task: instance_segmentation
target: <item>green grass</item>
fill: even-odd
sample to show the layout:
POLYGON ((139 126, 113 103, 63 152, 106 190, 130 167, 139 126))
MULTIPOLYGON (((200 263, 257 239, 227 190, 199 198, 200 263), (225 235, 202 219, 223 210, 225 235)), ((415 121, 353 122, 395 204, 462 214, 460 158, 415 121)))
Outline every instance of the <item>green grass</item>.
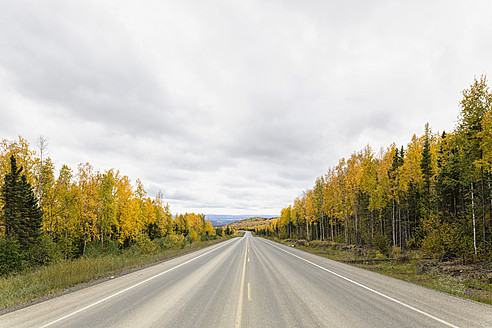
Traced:
POLYGON ((92 282, 97 279, 120 274, 126 271, 155 263, 205 247, 223 241, 225 238, 215 240, 194 242, 183 247, 177 246, 173 248, 162 250, 153 254, 142 255, 137 252, 127 251, 119 255, 114 254, 110 254, 95 256, 87 256, 74 260, 65 260, 54 263, 8 276, 0 277, 0 310, 4 309, 59 292, 71 287, 84 283, 92 282))

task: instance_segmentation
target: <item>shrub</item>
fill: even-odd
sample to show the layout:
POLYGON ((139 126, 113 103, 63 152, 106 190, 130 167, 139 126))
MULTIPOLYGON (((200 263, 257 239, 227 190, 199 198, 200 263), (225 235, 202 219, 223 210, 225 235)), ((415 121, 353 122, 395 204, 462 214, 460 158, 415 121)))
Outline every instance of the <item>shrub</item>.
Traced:
MULTIPOLYGON (((419 243, 416 238, 411 238, 411 239, 407 241, 406 246, 409 249, 415 250, 420 248, 421 245, 419 245, 419 243)), ((420 243, 421 244, 421 240, 420 243)))
POLYGON ((378 259, 384 259, 385 257, 380 251, 376 251, 375 258, 378 259))
POLYGON ((8 238, 0 237, 0 275, 4 275, 12 272, 20 270, 23 266, 25 255, 21 250, 17 242, 8 238))
POLYGON ((439 234, 437 230, 433 231, 426 236, 423 241, 422 245, 422 249, 426 252, 433 255, 441 256, 445 254, 446 246, 441 235, 439 234))
POLYGON ((302 246, 309 246, 309 242, 308 244, 307 240, 303 239, 298 239, 295 244, 302 246))
POLYGON ((157 243, 163 249, 167 249, 172 248, 176 246, 184 246, 185 242, 184 241, 184 235, 172 233, 167 235, 163 238, 159 239, 157 243))
POLYGON ((99 241, 95 241, 97 242, 92 242, 87 244, 85 255, 86 256, 92 257, 96 257, 101 255, 114 254, 116 255, 121 253, 121 250, 119 248, 119 243, 116 241, 108 241, 104 243, 103 247, 101 247, 101 245, 99 241))
POLYGON ((327 248, 330 244, 331 246, 331 242, 318 240, 314 240, 310 242, 309 241, 309 245, 312 247, 321 248, 327 248))
POLYGON ((203 241, 216 240, 217 238, 217 236, 215 235, 201 235, 200 238, 201 241, 203 241))
POLYGON ((376 235, 374 238, 374 239, 373 243, 377 250, 378 250, 382 253, 387 256, 389 255, 391 249, 390 244, 390 242, 387 236, 385 235, 376 235))
POLYGON ((145 237, 138 240, 136 246, 138 251, 142 254, 151 254, 156 252, 157 250, 157 248, 155 244, 147 237, 146 239, 145 237))
POLYGON ((193 242, 200 240, 199 239, 198 233, 194 230, 191 230, 187 237, 187 240, 188 238, 190 245, 193 242))
POLYGON ((42 243, 42 247, 44 248, 45 252, 45 257, 43 261, 43 263, 55 262, 59 260, 63 259, 63 253, 62 249, 59 244, 55 242, 46 237, 44 237, 42 243))

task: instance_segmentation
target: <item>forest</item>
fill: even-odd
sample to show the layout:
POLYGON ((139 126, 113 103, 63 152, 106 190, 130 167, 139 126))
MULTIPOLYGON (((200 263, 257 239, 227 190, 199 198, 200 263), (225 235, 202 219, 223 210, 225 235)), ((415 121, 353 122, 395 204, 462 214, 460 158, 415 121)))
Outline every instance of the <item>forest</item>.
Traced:
POLYGON ((137 179, 133 185, 129 177, 112 168, 103 172, 96 171, 89 163, 79 164, 75 171, 66 165, 56 170, 51 158, 46 156, 47 150, 47 140, 40 136, 36 152, 23 137, 18 137, 18 141, 2 140, 0 146, 1 215, 0 222, 0 275, 32 266, 36 266, 61 259, 75 259, 87 254, 96 254, 104 252, 117 252, 123 249, 135 249, 142 253, 151 253, 160 249, 193 243, 194 241, 214 239, 223 235, 235 233, 232 229, 214 228, 204 215, 191 213, 171 215, 169 204, 165 203, 160 192, 153 198, 149 197, 141 181, 137 179))
POLYGON ((488 88, 486 75, 475 79, 468 89, 463 90, 458 119, 452 132, 433 133, 429 124, 425 124, 425 133, 420 136, 414 135, 405 147, 400 147, 393 143, 386 148, 375 151, 368 145, 364 149, 354 152, 348 159, 342 158, 335 167, 329 168, 325 174, 317 178, 313 187, 296 198, 293 203, 281 210, 281 216, 274 224, 255 228, 258 234, 289 238, 330 241, 339 243, 363 245, 377 248, 387 254, 392 248, 421 250, 430 255, 443 259, 461 258, 466 261, 489 261, 492 257, 492 190, 491 186, 492 162, 492 95, 488 88))

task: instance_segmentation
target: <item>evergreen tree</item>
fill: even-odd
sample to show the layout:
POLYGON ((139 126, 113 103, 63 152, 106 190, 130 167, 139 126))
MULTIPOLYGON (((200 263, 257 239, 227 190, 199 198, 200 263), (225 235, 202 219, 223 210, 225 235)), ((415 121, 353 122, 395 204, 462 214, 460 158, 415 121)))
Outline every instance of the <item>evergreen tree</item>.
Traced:
POLYGON ((5 176, 5 183, 2 187, 1 192, 1 196, 4 203, 2 218, 6 228, 6 236, 15 240, 19 243, 21 250, 28 252, 35 249, 39 244, 41 235, 42 217, 42 212, 39 206, 32 187, 28 182, 25 174, 20 175, 22 168, 18 168, 15 157, 11 155, 11 172, 5 176))
POLYGON ((28 183, 25 175, 22 175, 20 183, 21 197, 21 206, 22 210, 21 219, 21 223, 24 227, 24 231, 25 239, 19 239, 20 244, 27 249, 31 249, 39 245, 41 234, 42 236, 42 220, 43 214, 32 186, 28 183))
MULTIPOLYGON (((487 225, 490 225, 486 217, 486 209, 487 203, 486 198, 490 196, 490 191, 488 185, 484 180, 484 156, 483 139, 488 133, 484 129, 484 120, 492 110, 492 94, 489 90, 487 83, 486 76, 483 76, 479 79, 475 78, 474 82, 469 89, 463 90, 463 99, 461 103, 460 121, 458 127, 457 132, 461 138, 463 150, 465 157, 471 164, 467 165, 468 175, 464 177, 471 185, 471 190, 475 184, 480 193, 476 200, 477 202, 477 209, 481 206, 482 226, 482 234, 483 256, 485 261, 487 258, 487 225)), ((474 202, 472 202, 472 212, 474 206, 474 202)), ((469 193, 473 193, 472 189, 469 193)))
POLYGON ((432 165, 431 160, 430 145, 429 136, 427 133, 425 137, 424 146, 422 152, 422 159, 420 165, 424 181, 424 199, 428 202, 430 195, 431 182, 432 172, 432 165))
POLYGON ((18 183, 20 179, 20 175, 22 168, 18 168, 15 157, 13 155, 10 157, 11 167, 11 171, 5 175, 5 182, 1 189, 1 197, 3 202, 2 215, 2 220, 5 227, 5 233, 6 237, 10 238, 15 236, 17 230, 21 220, 20 203, 20 192, 18 183))

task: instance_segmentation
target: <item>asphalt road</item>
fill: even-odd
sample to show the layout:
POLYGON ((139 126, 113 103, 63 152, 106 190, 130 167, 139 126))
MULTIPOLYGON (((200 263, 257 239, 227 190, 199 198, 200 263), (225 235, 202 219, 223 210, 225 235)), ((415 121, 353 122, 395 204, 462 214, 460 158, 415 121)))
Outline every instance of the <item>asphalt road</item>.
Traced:
POLYGON ((492 307, 445 294, 332 261, 263 239, 253 237, 248 233, 243 237, 230 240, 162 263, 157 265, 0 316, 0 327, 256 327, 488 327, 492 327, 492 307))

